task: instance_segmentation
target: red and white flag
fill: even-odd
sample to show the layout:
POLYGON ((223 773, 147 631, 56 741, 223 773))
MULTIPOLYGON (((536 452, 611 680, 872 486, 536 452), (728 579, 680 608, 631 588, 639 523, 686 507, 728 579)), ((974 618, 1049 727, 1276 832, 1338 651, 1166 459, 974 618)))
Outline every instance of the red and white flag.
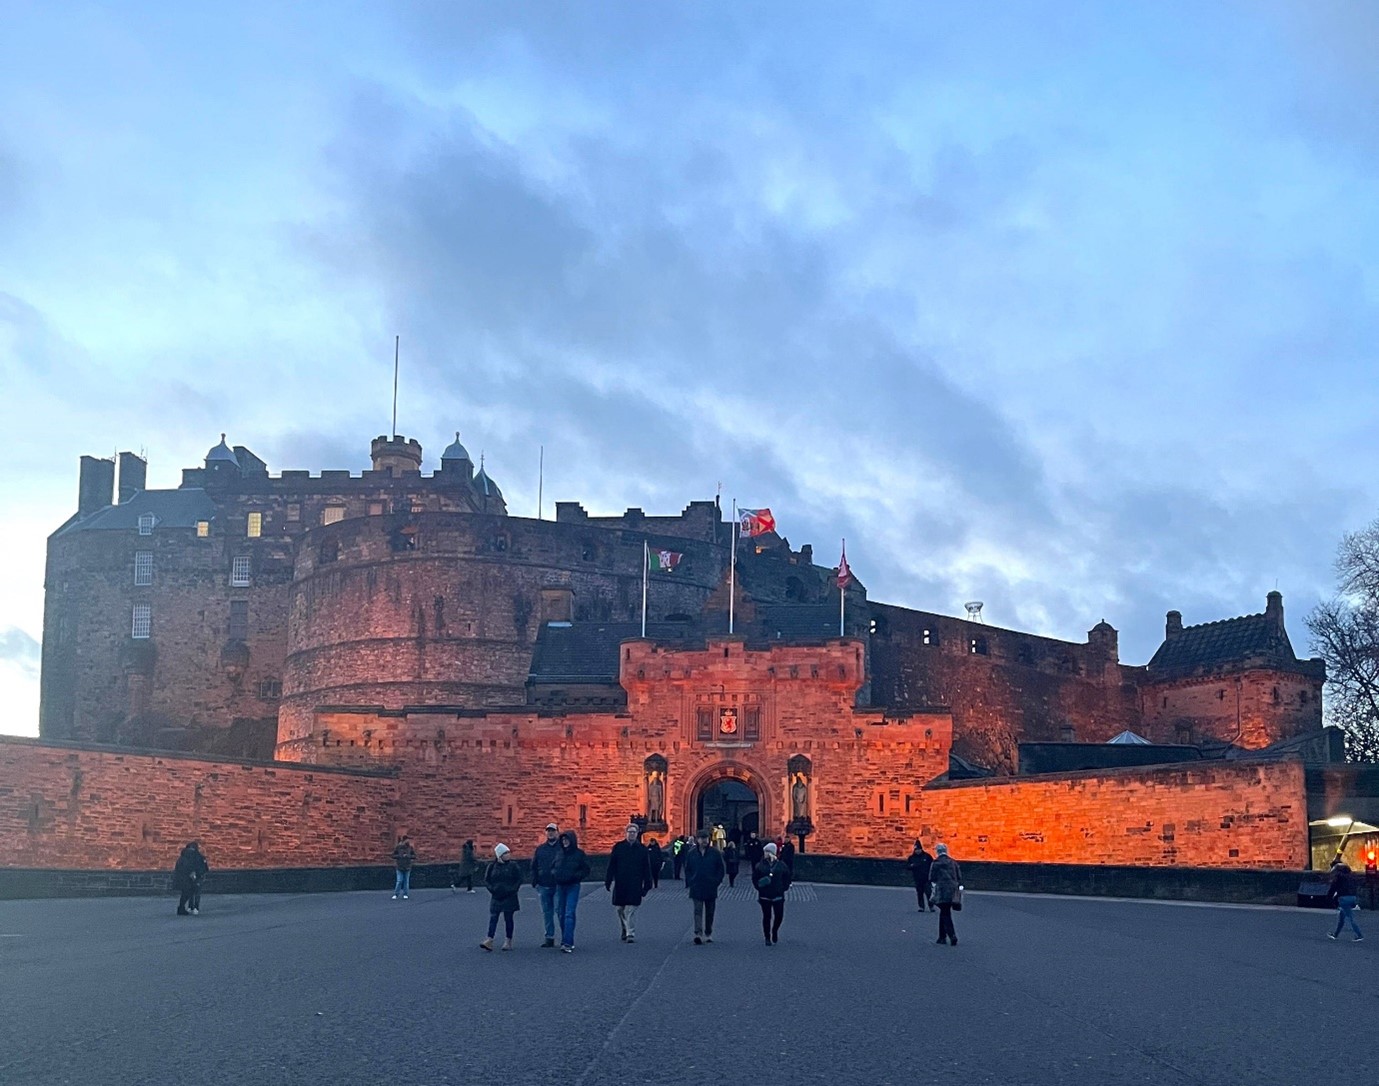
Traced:
POLYGON ((851 581, 852 577, 846 557, 845 544, 844 544, 837 573, 837 584, 840 589, 844 589, 851 581))
POLYGON ((754 509, 739 508, 738 515, 741 536, 748 538, 775 531, 776 523, 770 508, 754 509))

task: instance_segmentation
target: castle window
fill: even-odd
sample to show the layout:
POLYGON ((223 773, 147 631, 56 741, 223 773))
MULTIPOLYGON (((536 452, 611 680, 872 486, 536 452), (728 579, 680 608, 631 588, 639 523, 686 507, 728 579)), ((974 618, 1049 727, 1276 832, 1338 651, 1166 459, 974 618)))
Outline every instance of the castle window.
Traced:
POLYGON ((420 514, 425 512, 426 510, 424 503, 414 498, 411 503, 411 514, 420 514))
POLYGON ((290 522, 299 522, 301 518, 301 505, 298 503, 289 503, 286 507, 286 520, 290 522))
POLYGON ((869 632, 871 635, 885 638, 889 636, 889 624, 887 619, 883 616, 879 616, 869 619, 869 632))
POLYGON ((713 736, 713 714, 710 706, 698 706, 696 712, 696 738, 700 741, 710 741, 713 736))
POLYGON ((582 550, 582 559, 587 562, 591 562, 595 560, 596 556, 596 547, 591 543, 584 543, 582 550))
POLYGON ((1282 700, 1278 688, 1274 687, 1272 690, 1272 701, 1274 705, 1280 705, 1282 700))
POLYGON ((369 502, 368 511, 369 516, 381 516, 384 512, 384 503, 380 501, 369 502))
POLYGON ((337 561, 339 554, 339 545, 337 540, 330 539, 323 542, 319 548, 318 557, 319 564, 329 564, 337 561))
POLYGON ((988 655, 988 645, 985 637, 974 637, 970 639, 969 648, 970 654, 984 655, 988 655))
POLYGON ((588 809, 587 805, 581 804, 579 807, 579 824, 581 828, 587 827, 588 813, 588 809))
POLYGON ((197 538, 209 538, 210 521, 206 520, 198 520, 196 523, 196 534, 197 538))
POLYGON ((262 536, 263 516, 262 512, 250 512, 247 518, 246 536, 249 538, 258 538, 262 536))
POLYGON ((1303 690, 1299 692, 1299 705, 1304 706, 1308 704, 1308 690, 1303 690))
POLYGON ((326 506, 322 513, 322 525, 328 525, 337 523, 343 520, 345 516, 345 507, 338 505, 326 506))
POLYGON ((1175 726, 1175 733, 1176 743, 1183 745, 1191 745, 1193 742, 1193 729, 1191 724, 1179 724, 1175 726))
POLYGON ((248 587, 251 582, 251 560, 249 555, 239 555, 232 558, 231 587, 248 587))
POLYGON ((1165 695, 1162 699, 1162 708, 1166 709, 1168 705, 1168 699, 1165 695))
POLYGON ((265 679, 259 682, 258 691, 258 696, 260 700, 271 701, 279 700, 281 696, 281 682, 276 679, 265 679))
POLYGON ((144 603, 137 603, 133 605, 131 635, 135 639, 148 639, 151 635, 151 605, 144 603))
POLYGON ((146 551, 135 552, 134 561, 134 582, 136 586, 147 586, 152 584, 153 578, 153 553, 146 551))
POLYGON ((921 644, 927 646, 933 645, 937 644, 937 640, 930 629, 924 629, 921 633, 921 644))
POLYGON ((155 514, 145 513, 138 516, 138 531, 140 536, 148 536, 152 535, 156 520, 155 514))
POLYGON ((761 727, 761 707, 754 705, 750 705, 743 708, 743 738, 749 741, 755 741, 760 739, 761 727))
POLYGON ((244 641, 248 639, 248 602, 244 600, 232 600, 230 606, 228 629, 228 638, 232 641, 244 641))

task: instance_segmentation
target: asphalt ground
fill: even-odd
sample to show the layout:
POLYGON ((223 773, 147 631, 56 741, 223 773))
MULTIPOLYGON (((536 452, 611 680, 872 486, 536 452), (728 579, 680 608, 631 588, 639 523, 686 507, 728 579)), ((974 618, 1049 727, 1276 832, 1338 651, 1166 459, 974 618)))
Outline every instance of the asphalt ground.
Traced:
POLYGON ((693 946, 690 906, 678 884, 663 882, 637 914, 637 943, 624 945, 603 887, 585 886, 574 955, 539 948, 542 918, 534 892, 524 888, 514 953, 482 953, 488 896, 421 890, 396 903, 385 893, 218 897, 208 888, 200 917, 176 917, 174 898, 0 902, 0 1085, 161 1083, 459 1084, 776 1083, 1237 1084, 1293 1086, 1355 1078, 1355 1055, 1367 1052, 1379 995, 1375 969, 1379 924, 1365 911, 1358 922, 1374 929, 1366 943, 1327 941, 1334 913, 971 893, 957 920, 959 947, 936 946, 937 914, 918 914, 912 891, 805 885, 792 889, 779 946, 765 947, 753 892, 741 886, 721 900, 713 945, 693 946))

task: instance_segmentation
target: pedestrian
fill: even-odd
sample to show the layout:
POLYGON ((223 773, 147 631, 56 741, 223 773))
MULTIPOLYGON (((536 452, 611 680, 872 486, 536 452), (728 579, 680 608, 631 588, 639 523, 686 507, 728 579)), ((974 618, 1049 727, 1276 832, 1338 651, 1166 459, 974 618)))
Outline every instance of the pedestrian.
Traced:
POLYGON ((392 854, 396 868, 396 878, 394 892, 392 896, 393 900, 403 899, 407 900, 409 895, 410 875, 416 856, 415 850, 409 839, 408 835, 404 834, 400 838, 392 854))
POLYGON ((192 841, 187 843, 181 851, 175 865, 173 875, 173 888, 179 891, 179 900, 177 908, 177 915, 199 915, 199 888, 201 880, 208 871, 208 864, 200 850, 198 841, 192 841))
POLYGON ((711 842, 713 847, 721 852, 726 844, 727 840, 727 834, 722 824, 716 824, 713 828, 711 836, 711 842))
POLYGON ((510 847, 500 842, 494 849, 494 860, 486 866, 484 882, 491 895, 487 937, 478 945, 485 951, 492 951, 499 915, 503 917, 506 937, 501 949, 506 952, 513 949, 514 913, 520 910, 519 891, 523 880, 519 864, 511 858, 510 847))
POLYGON ((671 847, 673 870, 673 877, 678 882, 682 877, 686 839, 684 835, 680 835, 673 839, 671 847))
POLYGON ((915 839, 913 850, 906 864, 907 869, 911 872, 917 896, 918 911, 933 911, 932 896, 930 890, 930 873, 934 858, 925 850, 922 840, 915 839))
POLYGON ((946 844, 941 843, 936 846, 936 854, 930 870, 932 900, 939 910, 939 934, 936 942, 940 944, 950 941, 954 948, 958 943, 952 919, 953 906, 960 903, 962 892, 960 868, 950 856, 946 844))
POLYGON ((611 899, 618 915, 622 942, 635 943, 635 912, 652 888, 652 880, 649 850, 639 839, 639 827, 635 824, 628 824, 624 839, 613 846, 606 870, 605 889, 611 891, 611 899))
POLYGON ((755 868, 756 864, 760 862, 764 854, 763 845, 755 831, 750 831, 743 849, 743 856, 751 869, 755 868))
POLYGON ((582 881, 590 874, 590 865, 586 855, 578 846, 577 834, 573 831, 563 831, 558 838, 560 852, 555 862, 553 873, 556 885, 556 913, 560 919, 561 931, 561 950, 566 953, 573 953, 577 909, 582 881))
POLYGON ((710 845, 710 830, 703 828, 698 832, 696 844, 685 850, 685 881, 694 909, 694 944, 700 945, 706 942, 711 943, 718 889, 726 874, 723 855, 710 845))
POLYGON ((1327 937, 1335 942, 1347 921, 1354 933, 1354 942, 1363 941, 1363 936, 1353 914, 1358 906, 1356 881, 1353 870, 1338 856, 1331 866, 1331 893, 1336 896, 1338 911, 1336 926, 1334 932, 1327 937))
POLYGON ((476 892, 473 886, 474 877, 477 867, 474 841, 466 840, 462 848, 461 860, 456 874, 456 878, 451 887, 453 891, 458 891, 462 884, 470 895, 476 892))
POLYGON ((730 839, 726 844, 723 850, 724 862, 730 889, 734 886, 740 867, 740 858, 736 842, 730 839))
POLYGON ((648 850, 653 889, 658 887, 661 870, 664 864, 664 853, 656 839, 652 838, 648 842, 648 850))
POLYGON ((531 868, 531 885, 537 890, 543 916, 544 934, 543 948, 555 948, 555 903, 557 890, 554 869, 560 854, 557 823, 550 822, 545 829, 546 840, 534 850, 531 868))
POLYGON ((758 893, 758 902, 761 909, 763 934, 767 947, 779 942, 779 930, 784 914, 785 897, 792 880, 791 870, 779 858, 777 845, 773 842, 764 845, 763 858, 753 869, 753 881, 758 893))
POLYGON ((780 860, 789 870, 793 879, 794 862, 796 853, 795 845, 786 837, 783 842, 779 847, 778 856, 780 860))

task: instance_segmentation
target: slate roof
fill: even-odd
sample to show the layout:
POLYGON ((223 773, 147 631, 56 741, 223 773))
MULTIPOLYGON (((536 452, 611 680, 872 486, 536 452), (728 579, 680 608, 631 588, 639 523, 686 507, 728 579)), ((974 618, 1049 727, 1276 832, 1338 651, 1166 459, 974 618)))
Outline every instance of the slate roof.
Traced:
POLYGON ((146 490, 137 492, 124 502, 74 517, 56 531, 54 537, 76 531, 138 531, 139 516, 151 512, 155 517, 155 530, 170 528, 194 528, 199 520, 213 520, 217 511, 216 505, 201 488, 180 488, 173 490, 146 490))
POLYGON ((1175 636, 1164 640, 1147 666, 1150 675, 1187 675, 1237 669, 1244 665, 1269 666, 1289 670, 1308 670, 1308 664, 1296 657, 1282 623, 1266 613, 1261 613, 1185 627, 1175 636))

